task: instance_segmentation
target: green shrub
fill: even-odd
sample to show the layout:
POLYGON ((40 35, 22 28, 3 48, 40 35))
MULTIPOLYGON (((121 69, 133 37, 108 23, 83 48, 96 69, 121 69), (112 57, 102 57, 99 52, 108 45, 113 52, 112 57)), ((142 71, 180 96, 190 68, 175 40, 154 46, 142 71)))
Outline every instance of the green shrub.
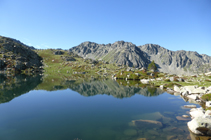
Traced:
POLYGON ((157 66, 155 65, 154 60, 148 65, 148 70, 155 70, 153 71, 157 70, 157 66))
POLYGON ((206 101, 211 101, 211 94, 204 94, 201 98, 206 101))
POLYGON ((167 82, 170 82, 170 79, 166 79, 163 81, 167 82))

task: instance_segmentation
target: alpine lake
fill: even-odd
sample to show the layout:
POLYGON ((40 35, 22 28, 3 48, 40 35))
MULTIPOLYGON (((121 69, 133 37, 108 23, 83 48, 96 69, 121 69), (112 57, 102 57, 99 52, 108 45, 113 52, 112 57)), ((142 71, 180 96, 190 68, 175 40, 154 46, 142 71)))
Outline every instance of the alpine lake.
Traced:
POLYGON ((93 79, 86 80, 54 79, 43 80, 40 75, 34 76, 19 75, 12 77, 6 77, 3 75, 0 76, 0 140, 189 140, 194 139, 194 135, 190 133, 187 126, 187 122, 191 120, 190 118, 183 118, 182 115, 188 115, 189 108, 184 108, 183 105, 190 105, 191 103, 185 101, 179 96, 172 95, 158 88, 153 87, 139 86, 139 81, 117 81, 109 79, 103 79, 99 80, 93 79))

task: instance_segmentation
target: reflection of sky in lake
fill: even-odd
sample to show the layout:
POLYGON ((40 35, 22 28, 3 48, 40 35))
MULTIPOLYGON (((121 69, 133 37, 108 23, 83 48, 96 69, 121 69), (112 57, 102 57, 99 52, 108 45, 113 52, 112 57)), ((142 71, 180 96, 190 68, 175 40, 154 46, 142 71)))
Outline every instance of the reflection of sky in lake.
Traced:
POLYGON ((42 90, 34 90, 20 96, 7 103, 0 104, 0 139, 7 140, 44 140, 48 139, 55 140, 71 140, 79 138, 85 140, 113 140, 117 139, 128 140, 135 140, 139 138, 164 139, 173 135, 176 138, 187 138, 189 134, 186 123, 188 121, 180 121, 176 119, 176 116, 180 116, 187 113, 188 109, 182 109, 181 106, 188 104, 178 97, 165 93, 158 96, 147 97, 137 94, 128 98, 121 98, 123 99, 115 98, 110 95, 98 95, 86 97, 81 95, 74 91, 69 89, 65 90, 54 91, 50 92, 42 90), (130 122, 137 119, 148 119, 146 118, 159 121, 164 124, 162 128, 156 128, 140 129, 140 127, 135 126, 130 122))

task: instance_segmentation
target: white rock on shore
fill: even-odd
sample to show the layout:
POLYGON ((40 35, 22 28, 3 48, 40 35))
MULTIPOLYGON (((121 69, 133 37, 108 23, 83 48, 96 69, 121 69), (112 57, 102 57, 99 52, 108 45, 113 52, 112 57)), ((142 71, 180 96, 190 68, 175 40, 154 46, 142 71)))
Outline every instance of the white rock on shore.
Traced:
MULTIPOLYGON (((195 134, 200 135, 204 135, 211 136, 211 110, 208 110, 206 111, 202 108, 192 108, 190 111, 190 113, 192 120, 187 123, 189 130, 195 134)), ((202 95, 211 93, 211 86, 207 88, 203 87, 193 86, 186 86, 179 88, 179 87, 175 85, 174 88, 174 92, 177 93, 179 92, 180 93, 182 98, 191 102, 197 103, 202 102, 201 97, 202 95)), ((206 107, 211 107, 211 101, 206 101, 208 102, 205 102, 206 107)), ((183 107, 187 107, 185 108, 197 107, 194 105, 187 105, 183 107)))
POLYGON ((196 117, 187 124, 190 130, 191 131, 195 134, 200 135, 211 135, 211 120, 210 118, 211 116, 208 116, 204 114, 202 115, 198 115, 198 117, 196 117))

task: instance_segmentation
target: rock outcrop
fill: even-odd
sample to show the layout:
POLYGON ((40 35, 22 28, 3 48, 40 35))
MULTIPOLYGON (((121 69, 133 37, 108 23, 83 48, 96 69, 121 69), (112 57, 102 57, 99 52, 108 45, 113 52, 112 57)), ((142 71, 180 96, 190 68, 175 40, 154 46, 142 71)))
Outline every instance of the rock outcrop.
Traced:
POLYGON ((137 46, 130 42, 118 41, 112 44, 99 44, 92 42, 85 42, 68 50, 71 52, 73 52, 84 58, 90 58, 96 60, 103 60, 110 63, 116 63, 122 65, 126 65, 132 67, 147 67, 149 63, 154 60, 158 68, 158 70, 166 73, 177 74, 189 74, 203 73, 211 71, 211 57, 203 54, 201 55, 196 52, 180 50, 181 51, 171 51, 160 46, 155 44, 146 44, 141 46, 137 46))
POLYGON ((20 71, 29 68, 40 68, 38 67, 42 66, 42 58, 35 52, 31 49, 35 49, 32 47, 30 47, 24 44, 19 41, 14 39, 1 36, 0 37, 0 69, 3 70, 12 70, 20 71))

